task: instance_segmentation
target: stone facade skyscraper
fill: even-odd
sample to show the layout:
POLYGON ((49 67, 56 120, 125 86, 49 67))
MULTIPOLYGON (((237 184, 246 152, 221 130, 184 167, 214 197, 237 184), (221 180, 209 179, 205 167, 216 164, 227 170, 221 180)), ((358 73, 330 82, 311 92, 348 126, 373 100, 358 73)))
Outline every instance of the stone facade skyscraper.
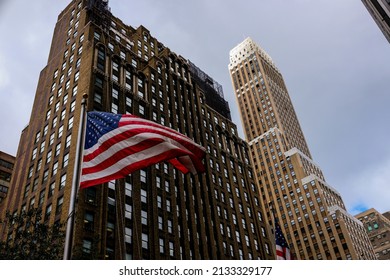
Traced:
POLYGON ((372 247, 361 223, 347 212, 339 192, 327 183, 319 166, 313 161, 303 133, 296 115, 281 73, 269 55, 258 45, 248 38, 230 51, 230 60, 229 69, 233 87, 240 113, 246 139, 249 144, 252 163, 268 219, 272 221, 270 206, 274 207, 275 213, 291 247, 293 258, 298 259, 376 259, 372 247))
MULTIPOLYGON (((41 72, 29 124, 22 134, 15 165, 15 175, 12 179, 7 207, 14 214, 33 207, 41 209, 46 223, 53 224, 67 219, 80 115, 81 100, 84 93, 88 94, 88 109, 116 113, 130 113, 159 123, 185 134, 207 149, 205 164, 207 172, 199 175, 184 175, 167 163, 161 163, 135 172, 125 178, 101 185, 80 190, 77 202, 73 254, 73 258, 124 259, 274 259, 267 221, 262 213, 261 201, 254 180, 254 173, 249 163, 248 144, 238 137, 236 126, 231 120, 229 106, 224 99, 221 86, 191 62, 167 48, 143 26, 135 28, 125 24, 111 13, 106 0, 74 0, 58 15, 47 65, 41 72)), ((12 238, 12 232, 4 231, 3 238, 12 238)))

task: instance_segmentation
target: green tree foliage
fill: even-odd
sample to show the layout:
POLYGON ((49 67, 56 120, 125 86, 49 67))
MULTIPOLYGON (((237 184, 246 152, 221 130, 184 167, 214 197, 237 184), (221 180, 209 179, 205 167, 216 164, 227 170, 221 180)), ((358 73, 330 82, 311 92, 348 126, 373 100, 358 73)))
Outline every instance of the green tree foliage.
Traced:
POLYGON ((42 211, 39 209, 29 209, 31 210, 16 215, 6 214, 6 220, 2 222, 7 224, 9 236, 5 242, 0 242, 0 259, 13 260, 51 260, 62 259, 64 245, 65 231, 65 224, 56 224, 49 226, 42 221, 42 211))

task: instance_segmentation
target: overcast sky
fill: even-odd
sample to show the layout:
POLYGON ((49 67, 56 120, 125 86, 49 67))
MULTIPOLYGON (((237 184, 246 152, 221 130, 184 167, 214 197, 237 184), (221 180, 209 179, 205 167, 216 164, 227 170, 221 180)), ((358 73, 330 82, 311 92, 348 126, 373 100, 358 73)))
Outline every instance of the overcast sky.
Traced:
MULTIPOLYGON (((142 25, 149 29, 152 35, 173 51, 190 60, 223 86, 225 98, 230 104, 233 121, 242 129, 228 71, 229 51, 247 37, 251 37, 272 57, 283 76, 314 160, 322 169, 329 184, 341 193, 348 210, 353 214, 367 208, 375 208, 381 212, 390 211, 390 46, 360 0, 288 0, 195 0, 167 0, 163 1, 153 0, 132 1, 110 0, 111 12, 124 22, 134 27, 142 25)), ((0 0, 0 33, 2 37, 0 48, 0 150, 15 155, 22 130, 28 123, 40 71, 45 67, 54 28, 58 15, 70 1, 66 0, 0 0)))

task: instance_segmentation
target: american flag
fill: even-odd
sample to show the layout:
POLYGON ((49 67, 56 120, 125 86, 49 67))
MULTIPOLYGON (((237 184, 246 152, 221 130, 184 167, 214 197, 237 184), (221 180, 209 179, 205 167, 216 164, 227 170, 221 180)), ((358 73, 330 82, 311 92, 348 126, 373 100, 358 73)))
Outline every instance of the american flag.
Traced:
POLYGON ((276 259, 279 260, 291 260, 291 257, 290 250, 287 243, 282 231, 278 223, 275 218, 275 229, 276 249, 276 259))
POLYGON ((133 115, 128 114, 124 115, 93 111, 87 114, 85 145, 83 158, 82 171, 80 182, 80 188, 88 187, 124 177, 129 174, 135 171, 163 161, 168 161, 183 173, 191 172, 193 174, 205 171, 202 160, 205 155, 205 149, 186 136, 174 130, 151 121, 143 119, 133 115))

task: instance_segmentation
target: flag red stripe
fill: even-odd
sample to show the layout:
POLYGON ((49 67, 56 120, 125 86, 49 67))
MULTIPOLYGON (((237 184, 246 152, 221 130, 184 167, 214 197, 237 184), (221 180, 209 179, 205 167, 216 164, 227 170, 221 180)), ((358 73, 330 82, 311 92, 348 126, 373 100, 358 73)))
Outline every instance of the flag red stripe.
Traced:
POLYGON ((118 125, 120 127, 128 125, 139 125, 145 129, 147 128, 150 129, 155 128, 161 134, 176 140, 182 143, 182 144, 186 143, 190 147, 194 148, 194 152, 197 154, 195 155, 204 156, 204 151, 201 150, 198 144, 194 143, 192 139, 184 135, 179 132, 168 127, 163 126, 154 122, 130 115, 123 115, 118 125))
POLYGON ((108 133, 104 136, 102 138, 104 141, 97 144, 98 149, 95 146, 85 151, 84 162, 88 162, 89 161, 115 144, 142 133, 148 133, 146 132, 155 133, 167 137, 166 139, 171 141, 173 140, 181 144, 181 145, 194 152, 195 156, 203 157, 204 151, 200 149, 197 145, 193 143, 188 139, 177 136, 174 136, 161 130, 161 128, 158 130, 150 128, 144 126, 140 127, 133 127, 129 126, 123 127, 123 126, 111 133, 108 133), (110 135, 115 134, 112 136, 110 135))
POLYGON ((124 126, 128 124, 136 124, 143 125, 149 127, 163 128, 164 130, 177 135, 178 136, 182 138, 186 138, 191 141, 192 140, 188 137, 184 135, 179 132, 168 127, 166 127, 152 121, 147 120, 136 116, 130 115, 122 115, 122 117, 118 125, 119 126, 124 126))
POLYGON ((94 185, 123 177, 133 172, 159 162, 178 156, 182 155, 182 150, 168 150, 155 156, 154 157, 136 161, 126 165, 121 169, 114 173, 107 175, 103 177, 98 177, 92 176, 92 179, 88 180, 88 179, 81 182, 80 187, 83 188, 89 186, 94 185))
POLYGON ((159 143, 163 150, 171 150, 172 152, 172 156, 166 159, 168 160, 172 158, 179 157, 170 162, 180 170, 188 170, 183 162, 184 161, 180 159, 185 156, 189 156, 191 159, 190 163, 197 169, 197 168, 201 170, 204 168, 202 163, 195 157, 193 155, 190 151, 182 149, 173 145, 165 143, 163 139, 159 138, 154 139, 150 138, 131 146, 125 146, 125 148, 121 149, 114 154, 111 155, 100 162, 92 160, 90 166, 92 167, 87 167, 83 168, 83 174, 93 173, 101 171, 106 169, 118 162, 128 157, 132 156, 137 157, 136 161, 137 160, 145 158, 150 158, 148 154, 149 150, 148 149, 156 147, 159 143), (146 153, 143 157, 142 155, 144 151, 146 153), (181 153, 173 152, 176 150, 181 153))
POLYGON ((105 172, 106 174, 113 173, 117 172, 120 167, 121 169, 124 165, 128 165, 138 161, 145 160, 151 160, 160 154, 167 151, 171 151, 171 155, 166 155, 166 161, 176 156, 184 156, 183 150, 177 148, 173 146, 169 147, 163 142, 159 144, 154 145, 147 149, 143 150, 139 153, 127 155, 121 159, 115 162, 115 165, 109 165, 104 168, 100 168, 93 173, 97 176, 102 176, 105 172))
MULTIPOLYGON (((182 150, 183 155, 186 155, 190 157, 192 161, 195 161, 195 168, 199 167, 200 168, 204 167, 202 163, 198 164, 197 157, 189 150, 174 141, 167 141, 166 137, 164 137, 159 134, 142 133, 124 140, 118 143, 112 142, 108 140, 105 144, 109 143, 112 147, 108 150, 103 148, 105 151, 99 154, 97 152, 99 149, 95 151, 95 158, 90 158, 86 160, 87 156, 84 157, 84 173, 92 172, 95 170, 90 170, 91 166, 96 166, 97 169, 103 169, 128 155, 135 154, 154 146, 162 142, 165 142, 165 146, 164 149, 171 148, 177 148, 182 150), (112 157, 113 160, 107 161, 107 159, 112 157)), ((186 165, 185 160, 180 160, 181 164, 186 165)), ((188 165, 188 163, 192 165, 191 161, 186 160, 188 165)))
POLYGON ((283 247, 279 245, 276 245, 276 251, 277 259, 282 260, 289 260, 291 259, 290 254, 290 252, 288 248, 283 247))
MULTIPOLYGON (((148 149, 164 141, 163 139, 156 139, 158 138, 150 139, 150 138, 142 141, 133 145, 126 146, 115 153, 110 155, 109 157, 105 157, 104 160, 98 163, 93 158, 89 160, 85 160, 85 162, 91 161, 91 167, 83 167, 83 174, 94 173, 100 171, 98 170, 103 170, 109 167, 128 156, 135 154, 148 149)), ((129 140, 127 143, 131 144, 129 140)))
POLYGON ((189 172, 190 170, 184 165, 176 158, 174 158, 168 161, 173 165, 179 170, 183 173, 185 174, 189 172))

